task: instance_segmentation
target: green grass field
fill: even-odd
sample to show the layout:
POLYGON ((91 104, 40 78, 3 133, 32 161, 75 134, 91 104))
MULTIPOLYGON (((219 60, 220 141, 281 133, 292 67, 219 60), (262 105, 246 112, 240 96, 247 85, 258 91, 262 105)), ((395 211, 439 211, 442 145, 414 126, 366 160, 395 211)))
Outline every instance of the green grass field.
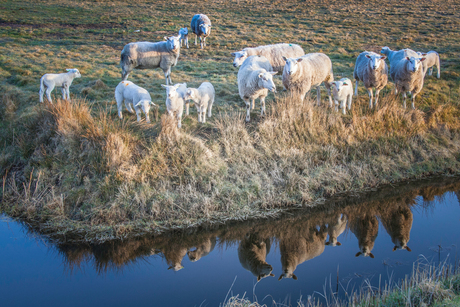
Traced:
MULTIPOLYGON (((0 173, 2 177, 2 211, 12 216, 21 217, 45 231, 74 234, 84 230, 103 235, 108 238, 149 231, 158 231, 208 222, 264 216, 284 207, 315 203, 338 193, 376 187, 383 184, 435 174, 458 173, 460 169, 460 103, 460 3, 438 1, 397 1, 329 3, 317 1, 196 1, 187 3, 170 1, 4 1, 0 3, 0 159, 0 173), (391 95, 392 83, 386 87, 378 110, 369 110, 367 94, 361 84, 350 114, 343 116, 326 107, 314 107, 310 101, 301 104, 282 92, 267 97, 267 116, 261 119, 257 102, 249 124, 244 123, 244 104, 239 96, 231 52, 247 47, 283 42, 297 43, 307 52, 324 52, 332 59, 335 79, 352 76, 355 59, 362 50, 379 52, 384 45, 393 49, 410 48, 419 51, 437 50, 441 57, 441 79, 427 75, 424 88, 416 101, 416 110, 402 110, 402 99, 391 95), (196 108, 183 121, 183 127, 179 133, 163 115, 165 110, 164 76, 162 70, 135 70, 128 79, 148 90, 159 109, 154 112, 152 124, 136 123, 135 116, 125 112, 123 122, 117 118, 113 91, 121 79, 120 52, 125 44, 135 41, 159 41, 188 25, 195 13, 206 13, 214 24, 205 50, 193 45, 194 35, 190 34, 190 49, 182 48, 178 65, 172 69, 172 82, 186 82, 191 87, 197 87, 204 81, 211 81, 217 91, 213 117, 204 125, 197 123, 196 108), (71 103, 55 101, 54 105, 38 103, 39 78, 45 73, 65 72, 65 68, 78 68, 82 75, 71 86, 71 103)), ((281 89, 281 79, 275 76, 275 83, 281 89)))

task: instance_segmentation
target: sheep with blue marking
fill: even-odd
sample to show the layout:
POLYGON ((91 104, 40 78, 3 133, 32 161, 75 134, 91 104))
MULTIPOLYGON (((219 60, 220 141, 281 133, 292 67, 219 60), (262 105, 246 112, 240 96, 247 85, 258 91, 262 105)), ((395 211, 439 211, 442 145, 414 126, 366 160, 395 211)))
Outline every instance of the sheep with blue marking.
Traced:
POLYGON ((197 45, 197 39, 199 36, 200 40, 200 45, 202 50, 206 45, 206 38, 210 35, 211 31, 211 22, 209 18, 205 15, 203 14, 197 14, 193 16, 191 23, 191 28, 192 32, 196 35, 195 40, 195 45, 197 45))

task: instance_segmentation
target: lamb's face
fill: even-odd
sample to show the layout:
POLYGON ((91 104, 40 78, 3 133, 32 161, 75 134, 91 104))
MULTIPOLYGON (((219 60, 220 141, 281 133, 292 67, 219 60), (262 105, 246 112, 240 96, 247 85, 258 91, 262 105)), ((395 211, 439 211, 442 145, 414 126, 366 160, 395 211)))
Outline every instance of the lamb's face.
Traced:
POLYGON ((235 58, 233 62, 233 66, 236 67, 237 67, 241 66, 244 61, 248 56, 247 52, 243 50, 241 51, 235 52, 230 55, 235 56, 235 58))
POLYGON ((191 89, 187 89, 187 91, 185 93, 184 98, 185 100, 189 100, 192 99, 192 101, 195 97, 194 93, 191 89))
POLYGON ((179 31, 179 34, 184 36, 188 34, 188 29, 186 26, 185 28, 181 28, 179 31))
POLYGON ((166 88, 166 93, 167 99, 174 99, 174 98, 179 96, 179 92, 178 94, 177 90, 180 85, 181 84, 177 84, 173 86, 167 85, 162 84, 161 86, 165 88, 166 88))
POLYGON ((423 57, 406 57, 407 63, 407 69, 412 72, 416 72, 421 69, 422 69, 422 62, 426 59, 423 57))
POLYGON ((259 74, 259 79, 262 83, 263 87, 267 89, 272 92, 276 92, 276 87, 273 81, 273 75, 277 73, 275 72, 265 72, 259 74))
POLYGON ((207 24, 201 24, 199 27, 201 32, 205 35, 208 36, 210 33, 211 26, 207 24))
POLYGON ((146 122, 149 123, 150 123, 149 115, 150 109, 153 106, 155 106, 155 104, 149 100, 140 100, 135 106, 135 108, 141 108, 146 117, 146 122))
POLYGON ((284 69, 288 75, 292 75, 296 73, 298 69, 298 62, 302 61, 301 60, 299 57, 299 59, 293 58, 287 58, 283 56, 283 58, 286 62, 284 69))
POLYGON ((331 83, 332 89, 334 96, 338 96, 341 92, 345 90, 350 86, 348 83, 349 82, 341 81, 335 81, 331 83))
POLYGON ((384 47, 382 47, 381 53, 382 53, 386 55, 388 55, 390 50, 390 48, 386 46, 384 47))
POLYGON ((167 41, 171 50, 175 51, 179 49, 180 49, 180 36, 174 36, 167 38, 167 41))
POLYGON ((75 74, 75 78, 80 78, 81 76, 81 75, 78 69, 74 68, 72 69, 67 69, 68 72, 71 72, 75 74))
POLYGON ((382 56, 373 54, 371 55, 366 55, 366 56, 369 60, 369 65, 371 69, 376 70, 380 68, 380 67, 384 65, 384 61, 386 58, 386 56, 382 56))

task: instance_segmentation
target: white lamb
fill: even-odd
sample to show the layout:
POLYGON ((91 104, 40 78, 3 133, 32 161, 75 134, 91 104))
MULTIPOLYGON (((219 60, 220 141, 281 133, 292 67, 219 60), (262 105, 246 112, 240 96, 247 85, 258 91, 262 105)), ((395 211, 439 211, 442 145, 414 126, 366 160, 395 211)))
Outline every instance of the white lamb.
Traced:
POLYGON ((429 68, 430 69, 429 73, 427 74, 431 76, 433 72, 433 66, 436 65, 437 69, 437 77, 439 80, 440 76, 440 61, 439 54, 435 51, 429 51, 429 52, 425 54, 426 53, 417 52, 418 57, 425 57, 426 59, 423 63, 424 72, 424 76, 427 72, 429 68))
POLYGON ((178 121, 178 128, 181 128, 181 122, 185 100, 184 97, 187 87, 186 83, 181 84, 171 85, 160 85, 165 88, 166 88, 166 92, 167 96, 166 101, 166 105, 167 111, 170 116, 174 117, 174 112, 178 121))
POLYGON ((268 60, 262 56, 249 56, 244 62, 240 68, 237 76, 239 93, 241 98, 243 99, 246 105, 246 121, 250 122, 250 117, 251 101, 254 108, 255 99, 260 98, 261 106, 261 116, 265 115, 265 99, 268 94, 268 91, 276 92, 276 87, 273 81, 273 77, 277 72, 270 71, 272 68, 268 60))
POLYGON ((283 72, 282 78, 284 87, 294 93, 298 93, 300 101, 303 101, 305 96, 313 86, 317 88, 317 104, 320 105, 320 85, 324 82, 325 87, 326 87, 329 99, 330 107, 332 107, 332 101, 330 87, 329 83, 334 81, 331 59, 326 55, 322 53, 310 53, 298 58, 290 58, 282 57, 286 62, 283 72))
POLYGON ((180 39, 180 44, 182 48, 183 42, 188 50, 189 47, 188 40, 188 29, 186 26, 185 28, 181 28, 179 31, 180 39))
POLYGON ((70 95, 69 88, 72 83, 74 78, 80 78, 81 76, 79 70, 74 68, 75 69, 66 69, 68 73, 54 74, 46 74, 41 77, 40 82, 40 91, 39 89, 40 102, 43 102, 43 96, 45 92, 46 87, 46 95, 49 102, 52 104, 51 93, 56 86, 61 87, 62 95, 62 99, 70 100, 70 95))
POLYGON ((378 105, 379 93, 386 85, 388 81, 388 68, 385 62, 386 56, 381 56, 373 52, 363 51, 357 58, 354 71, 354 78, 356 82, 355 95, 358 96, 358 87, 359 81, 363 82, 366 89, 367 89, 370 101, 369 102, 369 107, 373 109, 373 88, 375 88, 375 101, 374 105, 377 106, 378 105))
MULTIPOLYGON (((204 82, 197 88, 187 88, 184 98, 187 102, 190 99, 194 101, 197 109, 198 117, 198 122, 206 123, 206 110, 208 110, 208 117, 211 117, 212 113, 212 107, 214 102, 215 96, 215 92, 214 88, 212 84, 208 82, 204 82)), ((188 108, 188 102, 187 104, 188 108)))
POLYGON ((406 108, 406 92, 410 92, 412 100, 412 109, 416 109, 414 105, 416 95, 420 92, 423 87, 424 80, 424 76, 422 63, 426 58, 412 57, 407 57, 392 66, 390 74, 395 83, 396 91, 403 92, 404 108, 406 108))
POLYGON ((127 81, 121 81, 117 86, 115 90, 115 98, 117 103, 118 115, 121 120, 122 118, 122 105, 124 100, 127 109, 130 113, 134 113, 133 107, 135 111, 137 116, 137 121, 140 122, 141 120, 141 111, 145 113, 147 123, 150 123, 149 112, 151 107, 156 105, 151 101, 151 97, 147 90, 134 84, 133 82, 127 81))
POLYGON ((343 78, 338 81, 334 81, 330 83, 332 89, 332 93, 334 98, 336 111, 338 110, 339 103, 342 109, 343 114, 346 115, 346 104, 348 100, 348 110, 351 110, 351 106, 353 93, 353 86, 351 80, 347 78, 343 78))

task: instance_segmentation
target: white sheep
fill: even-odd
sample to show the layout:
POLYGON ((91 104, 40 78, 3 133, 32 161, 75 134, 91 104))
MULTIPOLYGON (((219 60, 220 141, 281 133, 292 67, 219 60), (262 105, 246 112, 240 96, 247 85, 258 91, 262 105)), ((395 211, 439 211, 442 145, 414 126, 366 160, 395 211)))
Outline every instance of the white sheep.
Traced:
POLYGON ((424 57, 427 59, 423 62, 424 76, 427 72, 429 68, 430 69, 429 73, 427 74, 431 76, 433 71, 433 66, 436 65, 437 69, 437 77, 439 80, 440 76, 440 61, 439 54, 435 51, 430 51, 427 53, 416 52, 419 57, 424 57))
POLYGON ((332 93, 334 98, 336 111, 338 110, 339 103, 342 109, 343 114, 346 115, 346 104, 348 100, 348 110, 351 110, 351 106, 353 93, 353 86, 351 80, 347 78, 343 78, 338 81, 334 81, 330 83, 332 89, 332 93))
POLYGON ((395 83, 396 91, 403 92, 404 108, 406 108, 406 92, 411 92, 412 109, 416 109, 414 105, 416 95, 420 92, 423 87, 424 80, 424 76, 422 62, 426 59, 423 57, 421 58, 412 56, 404 58, 397 63, 393 65, 390 71, 391 76, 395 83))
POLYGON ((397 63, 402 59, 406 57, 417 56, 417 53, 413 50, 408 48, 397 51, 395 50, 391 50, 389 47, 385 46, 386 47, 382 47, 381 53, 387 56, 388 59, 390 63, 390 69, 392 64, 393 63, 397 63))
POLYGON ((248 47, 236 52, 230 54, 235 57, 233 62, 233 66, 237 67, 241 66, 244 61, 250 56, 257 55, 263 56, 268 59, 274 71, 282 73, 285 63, 283 56, 290 58, 295 58, 303 56, 305 53, 303 49, 299 45, 295 44, 279 43, 281 44, 268 45, 251 48, 252 47, 248 47))
POLYGON ((165 88, 166 88, 166 92, 167 96, 166 101, 166 105, 167 111, 170 116, 174 117, 174 112, 178 121, 178 128, 181 128, 181 122, 185 100, 184 97, 187 87, 186 82, 181 84, 171 85, 160 85, 165 88))
POLYGON ((188 40, 188 29, 186 26, 185 28, 181 28, 179 31, 180 39, 180 44, 182 48, 183 42, 188 50, 189 47, 188 40))
POLYGON ((127 109, 130 113, 134 113, 133 107, 135 111, 137 116, 137 121, 140 122, 141 120, 141 111, 145 113, 147 123, 150 123, 149 112, 151 107, 156 105, 151 101, 151 97, 147 90, 134 84, 133 82, 127 81, 121 81, 117 86, 115 90, 115 98, 117 103, 118 115, 121 120, 122 118, 122 105, 124 100, 127 109))
POLYGON ((303 101, 305 96, 313 86, 317 88, 317 104, 320 105, 320 85, 324 82, 325 87, 326 87, 329 99, 330 107, 332 107, 332 101, 330 87, 329 83, 334 81, 331 59, 326 55, 322 53, 310 53, 298 58, 290 58, 282 57, 286 62, 283 72, 282 78, 284 87, 289 90, 300 95, 299 99, 303 101))
MULTIPOLYGON (((193 100, 197 109, 198 117, 198 122, 206 123, 206 110, 208 110, 208 117, 211 117, 212 113, 212 107, 214 102, 215 96, 215 92, 214 88, 212 84, 208 82, 204 82, 197 88, 187 88, 184 98, 186 101, 193 100)), ((186 107, 188 110, 188 102, 186 102, 186 107)))
POLYGON ((51 93, 56 86, 61 87, 62 95, 62 99, 70 100, 70 95, 69 88, 72 83, 74 78, 80 78, 81 75, 78 69, 72 68, 74 69, 66 69, 68 73, 54 74, 49 73, 42 76, 40 80, 40 91, 39 89, 40 102, 43 102, 43 96, 45 92, 46 87, 46 95, 49 102, 52 104, 51 93))
POLYGON ((147 69, 159 67, 163 70, 167 85, 172 83, 170 75, 171 75, 171 67, 176 66, 180 53, 180 36, 172 36, 168 38, 165 37, 166 41, 153 43, 149 42, 136 42, 125 45, 121 53, 120 65, 122 69, 122 81, 126 81, 131 71, 136 68, 139 69, 147 69))
POLYGON ((366 89, 367 89, 370 101, 369 102, 369 107, 373 109, 373 88, 375 88, 375 101, 374 105, 377 106, 378 105, 379 93, 387 84, 388 80, 388 67, 385 62, 386 56, 381 56, 373 52, 363 51, 357 58, 355 65, 353 77, 354 77, 356 83, 355 90, 355 95, 358 96, 358 87, 359 81, 363 82, 366 89))
POLYGON ((278 72, 273 72, 269 62, 264 56, 249 56, 244 62, 240 68, 237 76, 239 93, 241 98, 243 99, 246 105, 246 121, 249 122, 250 118, 251 100, 253 109, 255 104, 255 99, 260 98, 261 106, 261 116, 265 115, 265 99, 268 94, 268 91, 276 92, 276 87, 273 81, 273 76, 278 72))
POLYGON ((202 50, 205 45, 206 47, 206 38, 210 35, 212 26, 211 27, 211 22, 210 20, 206 15, 202 14, 197 14, 193 16, 191 23, 191 28, 192 32, 196 35, 195 38, 195 45, 197 45, 197 37, 201 38, 200 39, 200 45, 202 50))

